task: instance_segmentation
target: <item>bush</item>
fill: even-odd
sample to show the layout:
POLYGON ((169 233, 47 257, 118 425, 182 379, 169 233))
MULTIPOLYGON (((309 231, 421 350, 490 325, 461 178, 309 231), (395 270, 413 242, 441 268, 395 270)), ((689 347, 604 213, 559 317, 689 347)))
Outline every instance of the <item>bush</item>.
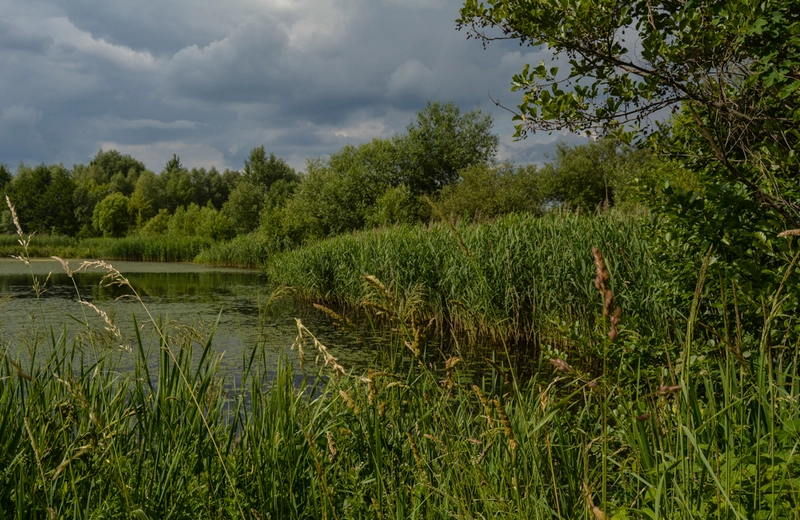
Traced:
POLYGON ((388 189, 380 196, 367 214, 366 223, 368 227, 375 227, 402 224, 412 224, 426 219, 430 212, 428 206, 413 194, 406 184, 402 184, 396 187, 388 189))
POLYGON ((130 209, 130 199, 122 194, 117 192, 106 196, 95 208, 93 214, 93 225, 102 233, 104 237, 121 237, 125 235, 130 227, 132 222, 132 217, 130 209))
POLYGON ((493 218, 510 212, 538 214, 542 212, 542 197, 541 180, 535 165, 516 167, 510 163, 503 163, 499 165, 479 164, 468 168, 461 172, 461 177, 458 183, 447 186, 443 189, 439 203, 439 208, 443 214, 474 219, 493 218))

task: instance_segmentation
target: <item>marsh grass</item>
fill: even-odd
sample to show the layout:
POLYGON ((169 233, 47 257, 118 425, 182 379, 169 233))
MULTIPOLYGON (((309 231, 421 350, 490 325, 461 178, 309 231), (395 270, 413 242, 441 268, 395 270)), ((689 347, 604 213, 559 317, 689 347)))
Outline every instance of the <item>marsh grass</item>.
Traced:
POLYGON ((210 247, 201 251, 195 259, 195 261, 206 264, 228 267, 236 267, 259 268, 264 265, 271 256, 287 247, 279 239, 261 236, 257 233, 238 236, 226 242, 217 242, 210 247))
POLYGON ((305 329, 296 344, 304 349, 308 377, 300 386, 285 359, 275 367, 263 355, 265 344, 255 344, 233 386, 210 353, 211 337, 202 343, 165 335, 158 350, 149 353, 137 337, 130 353, 70 344, 64 336, 51 336, 49 345, 30 346, 38 357, 24 365, 5 357, 0 365, 0 468, 0 513, 3 517, 276 518, 603 518, 798 518, 800 418, 795 351, 766 345, 748 362, 723 349, 717 356, 671 368, 676 379, 662 381, 631 363, 594 374, 569 364, 560 371, 546 362, 531 380, 519 381, 502 363, 478 380, 465 376, 461 360, 418 357, 405 343, 413 337, 398 336, 396 355, 405 357, 404 372, 375 370, 353 375, 335 361, 335 349, 322 345, 305 329), (135 368, 121 371, 118 358, 125 355, 135 368), (147 360, 158 355, 158 368, 151 372, 147 360))
POLYGON ((434 326, 462 337, 551 346, 568 351, 576 342, 595 337, 599 307, 593 285, 594 265, 591 255, 587 255, 587 243, 601 247, 616 278, 611 282, 619 306, 626 315, 624 339, 636 338, 643 351, 652 341, 657 347, 662 339, 673 340, 682 311, 669 305, 667 297, 673 289, 666 270, 660 267, 648 240, 648 220, 610 212, 597 217, 562 214, 543 217, 510 215, 489 223, 459 225, 403 226, 339 236, 293 251, 277 254, 268 259, 266 269, 270 281, 295 287, 299 293, 315 301, 359 306, 369 292, 362 279, 365 274, 390 282, 400 292, 413 288, 423 294, 417 310, 423 320, 435 319, 434 326))
MULTIPOLYGON (((100 258, 108 260, 155 261, 182 262, 192 262, 203 251, 210 248, 214 242, 210 238, 192 237, 136 237, 114 238, 91 238, 81 239, 59 236, 36 236, 29 246, 30 257, 43 257, 58 256, 64 258, 100 258)), ((0 235, 0 256, 10 256, 18 254, 19 245, 14 235, 0 235)))
MULTIPOLYGON (((464 361, 413 348, 425 322, 419 318, 419 287, 375 276, 361 281, 360 298, 396 326, 391 366, 356 375, 338 363, 335 346, 324 345, 299 322, 295 349, 302 349, 305 376, 298 385, 295 369, 284 358, 276 367, 265 354, 266 337, 253 345, 236 377, 224 373, 210 351, 214 336, 172 335, 155 319, 139 327, 127 350, 84 334, 71 339, 51 326, 49 335, 22 346, 31 356, 11 358, 6 344, 0 366, 0 511, 2 518, 513 518, 792 519, 800 517, 800 387, 797 346, 771 343, 770 328, 793 325, 780 292, 767 304, 763 329, 719 331, 720 342, 710 347, 696 312, 708 281, 701 271, 692 311, 683 322, 682 342, 670 345, 680 353, 661 365, 644 365, 637 352, 615 353, 613 328, 627 320, 618 261, 604 251, 603 269, 587 243, 584 252, 589 270, 586 282, 595 320, 585 333, 601 364, 554 349, 539 358, 535 376, 521 381, 500 355, 477 380, 464 361), (149 333, 159 340, 151 351, 141 337, 149 333), (148 362, 154 355, 159 361, 154 370, 148 362)), ((107 282, 126 283, 112 268, 96 264, 111 275, 107 282)), ((673 332, 665 329, 662 337, 666 349, 673 332)), ((277 294, 268 304, 281 304, 277 294)))

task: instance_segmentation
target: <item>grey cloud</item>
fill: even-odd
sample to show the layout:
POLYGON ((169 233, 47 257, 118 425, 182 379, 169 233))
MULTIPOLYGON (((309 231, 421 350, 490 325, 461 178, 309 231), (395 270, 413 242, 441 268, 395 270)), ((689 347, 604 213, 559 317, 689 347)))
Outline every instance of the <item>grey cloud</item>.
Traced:
POLYGON ((160 0, 108 0, 101 2, 93 0, 71 0, 60 3, 64 13, 76 27, 94 36, 114 44, 163 56, 171 55, 185 47, 194 44, 205 45, 226 35, 236 23, 238 9, 226 2, 197 0, 164 1, 160 0))
POLYGON ((18 105, 13 105, 3 108, 0 117, 0 156, 4 156, 10 153, 16 154, 20 160, 34 160, 44 145, 44 140, 37 128, 38 123, 43 119, 43 112, 33 107, 18 105))
POLYGON ((553 137, 536 135, 521 144, 513 142, 510 115, 492 105, 489 94, 513 108, 520 96, 509 92, 511 76, 527 62, 537 63, 544 55, 505 41, 490 45, 487 50, 454 29, 461 0, 232 0, 228 3, 209 0, 73 0, 56 3, 49 0, 10 0, 5 22, 16 27, 14 35, 0 27, 0 68, 5 71, 0 83, 0 107, 38 107, 39 120, 1 121, 0 162, 88 162, 101 146, 120 146, 158 172, 174 152, 187 164, 204 160, 239 169, 250 149, 261 144, 301 168, 305 158, 329 155, 345 145, 400 133, 427 101, 455 101, 465 111, 479 106, 494 115, 504 157, 524 160, 541 156, 553 137), (48 35, 40 41, 19 39, 26 35, 48 35), (12 40, 29 54, 8 48, 12 40))
POLYGON ((53 42, 53 38, 47 35, 32 34, 25 31, 16 24, 6 19, 0 19, 0 52, 9 51, 18 51, 36 53, 43 53, 53 42))
POLYGON ((183 130, 194 129, 198 127, 198 123, 193 121, 181 120, 168 122, 164 122, 152 119, 141 119, 129 120, 117 118, 111 118, 110 124, 119 128, 132 129, 156 129, 183 130))
POLYGON ((181 50, 172 57, 165 66, 166 79, 176 95, 188 95, 212 102, 244 102, 261 100, 271 87, 287 84, 291 79, 280 74, 280 49, 287 44, 287 36, 280 26, 268 17, 256 22, 251 22, 235 30, 231 35, 203 47, 192 45, 181 50))

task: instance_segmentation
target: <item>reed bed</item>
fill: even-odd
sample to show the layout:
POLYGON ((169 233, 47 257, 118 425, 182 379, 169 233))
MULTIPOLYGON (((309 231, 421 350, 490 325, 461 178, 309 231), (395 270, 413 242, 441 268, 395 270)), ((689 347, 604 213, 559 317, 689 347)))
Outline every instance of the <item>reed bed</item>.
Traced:
MULTIPOLYGON (((47 257, 55 255, 69 257, 65 253, 74 250, 80 240, 72 237, 53 235, 37 235, 35 240, 29 245, 30 255, 33 257, 47 257)), ((0 256, 7 257, 15 255, 19 255, 20 250, 19 235, 0 234, 0 256)))
POLYGON ((228 267, 259 268, 265 264, 270 256, 283 249, 281 240, 271 237, 263 237, 255 233, 238 236, 226 242, 217 242, 207 249, 202 250, 194 260, 200 263, 228 267))
MULTIPOLYGON (((508 352, 499 349, 488 370, 478 377, 460 357, 425 352, 421 338, 426 301, 419 284, 409 288, 368 275, 362 281, 362 303, 392 321, 396 339, 365 374, 351 373, 298 319, 295 343, 302 379, 286 359, 275 366, 267 362, 265 335, 244 355, 240 374, 225 373, 212 353, 213 338, 185 328, 171 330, 146 310, 150 321, 136 326, 136 337, 125 343, 108 312, 78 298, 77 306, 99 314, 104 324, 94 330, 84 315, 85 330, 73 337, 44 324, 56 321, 32 312, 30 327, 41 331, 0 346, 0 518, 166 518, 355 518, 694 519, 799 519, 800 511, 800 386, 797 345, 787 343, 797 318, 788 312, 787 283, 765 303, 762 327, 742 330, 735 285, 717 306, 728 319, 723 330, 710 330, 698 319, 711 254, 703 264, 688 316, 670 324, 684 328, 678 344, 670 330, 661 331, 666 362, 648 365, 640 350, 614 350, 627 333, 629 284, 620 283, 623 261, 609 253, 592 248, 587 294, 593 326, 574 326, 574 341, 591 346, 596 362, 555 349, 542 353, 532 378, 518 379, 508 352)), ((95 268, 105 271, 104 284, 119 286, 141 303, 135 288, 112 265, 98 260, 73 266, 61 261, 67 275, 95 268)), ((467 246, 476 239, 463 232, 448 235, 433 227, 428 234, 460 240, 459 246, 481 274, 479 255, 467 246)), ((18 228, 23 247, 19 260, 28 263, 30 240, 18 228)), ((799 252, 787 270, 785 283, 800 258, 799 252)), ((281 290, 264 306, 280 304, 281 290)), ((606 246, 617 244, 610 232, 606 246)), ((37 296, 42 287, 31 278, 37 296)))
MULTIPOLYGON (((59 256, 65 258, 99 258, 111 260, 178 262, 192 262, 203 251, 211 248, 214 243, 211 239, 202 237, 141 237, 137 236, 120 238, 92 238, 80 239, 58 236, 38 236, 28 245, 30 257, 42 257, 59 256)), ((0 256, 8 256, 17 255, 20 247, 17 235, 0 235, 0 256)))
POLYGON ((429 226, 404 226, 335 237, 297 250, 273 255, 265 264, 270 282, 292 286, 309 299, 359 306, 369 290, 363 282, 363 275, 373 275, 382 280, 391 281, 397 291, 421 291, 423 303, 420 311, 426 319, 433 318, 442 328, 473 336, 483 335, 498 340, 548 342, 566 348, 576 335, 584 337, 594 330, 597 305, 591 281, 594 268, 587 244, 596 244, 603 248, 615 277, 614 288, 630 328, 639 336, 654 337, 671 330, 680 313, 666 302, 672 288, 653 254, 648 237, 648 221, 642 217, 608 214, 596 217, 561 214, 540 218, 522 215, 510 215, 490 223, 452 227, 441 223, 429 226))
MULTIPOLYGON (((52 329, 45 337, 33 335, 22 347, 27 356, 12 356, 5 344, 0 369, 0 513, 3 518, 513 518, 792 519, 800 517, 800 389, 796 348, 769 342, 771 326, 785 323, 780 294, 769 304, 763 330, 731 331, 716 348, 695 332, 697 302, 702 296, 703 273, 691 315, 683 322, 685 342, 671 364, 643 368, 637 356, 622 357, 615 365, 605 362, 620 319, 611 275, 595 254, 593 292, 598 308, 596 339, 602 346, 603 363, 598 367, 579 365, 567 357, 543 356, 533 379, 520 381, 498 356, 491 370, 476 379, 459 357, 440 358, 420 351, 413 298, 393 292, 377 278, 368 279, 367 301, 396 322, 397 340, 384 358, 395 361, 385 368, 354 375, 337 362, 335 349, 321 344, 299 321, 296 344, 306 377, 298 387, 294 368, 284 361, 275 367, 265 361, 266 339, 254 345, 236 377, 222 372, 211 352, 212 337, 198 340, 195 334, 171 335, 156 318, 140 327, 131 349, 122 348, 111 330, 69 338, 52 329), (153 352, 144 347, 148 333, 159 339, 153 352)), ((110 266, 95 264, 109 271, 108 283, 127 284, 110 266)))

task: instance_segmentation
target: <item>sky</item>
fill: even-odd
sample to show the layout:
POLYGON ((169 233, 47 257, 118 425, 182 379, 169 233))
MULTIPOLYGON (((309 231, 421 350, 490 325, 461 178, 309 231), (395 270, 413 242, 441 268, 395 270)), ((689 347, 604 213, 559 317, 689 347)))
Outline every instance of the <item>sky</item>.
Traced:
POLYGON ((261 145, 303 171, 306 159, 327 156, 345 146, 401 133, 427 101, 455 102, 463 112, 477 108, 492 115, 500 142, 498 158, 523 163, 544 163, 554 152, 556 141, 582 143, 586 140, 564 133, 534 135, 515 142, 510 112, 495 106, 490 97, 514 108, 522 95, 510 92, 511 78, 527 63, 537 64, 548 56, 546 50, 520 46, 514 41, 493 42, 486 47, 455 28, 462 0, 39 0, 0 0, 0 162, 15 170, 18 164, 87 164, 99 150, 115 149, 138 159, 156 173, 176 153, 184 166, 241 169, 249 151, 261 145))

